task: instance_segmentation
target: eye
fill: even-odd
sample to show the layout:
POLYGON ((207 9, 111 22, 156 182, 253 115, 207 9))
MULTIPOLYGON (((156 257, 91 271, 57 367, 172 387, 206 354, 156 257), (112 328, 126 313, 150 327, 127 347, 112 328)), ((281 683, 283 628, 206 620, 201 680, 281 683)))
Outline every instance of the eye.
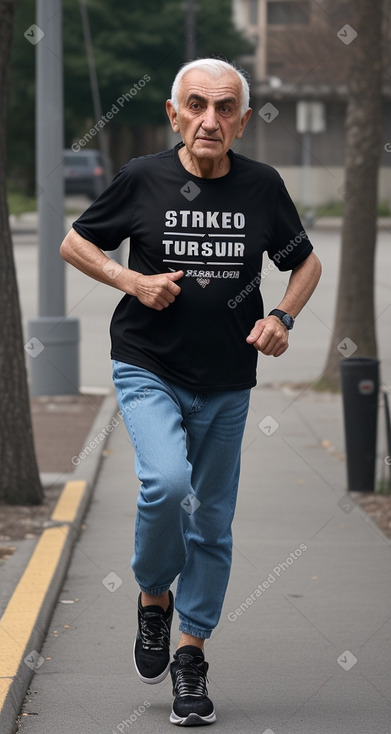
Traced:
POLYGON ((230 112, 232 110, 227 105, 223 105, 222 107, 221 105, 220 111, 224 114, 226 114, 230 112))
POLYGON ((191 109, 195 109, 196 110, 200 109, 200 104, 197 102, 193 102, 191 105, 191 109))

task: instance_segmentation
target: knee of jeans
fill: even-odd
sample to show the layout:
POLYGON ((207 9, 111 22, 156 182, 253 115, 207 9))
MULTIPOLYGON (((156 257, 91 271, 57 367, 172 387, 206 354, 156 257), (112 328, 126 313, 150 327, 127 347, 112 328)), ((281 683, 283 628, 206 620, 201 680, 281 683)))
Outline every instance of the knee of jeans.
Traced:
POLYGON ((148 503, 164 504, 166 510, 170 508, 177 509, 181 502, 185 500, 188 495, 192 494, 191 477, 191 469, 178 467, 157 473, 152 477, 143 477, 142 482, 141 501, 148 503))

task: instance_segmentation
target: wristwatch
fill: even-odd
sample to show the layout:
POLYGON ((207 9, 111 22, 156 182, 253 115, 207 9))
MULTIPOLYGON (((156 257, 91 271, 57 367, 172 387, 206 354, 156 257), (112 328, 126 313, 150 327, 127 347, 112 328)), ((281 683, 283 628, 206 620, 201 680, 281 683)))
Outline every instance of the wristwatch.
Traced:
POLYGON ((271 316, 275 316, 278 317, 287 329, 290 330, 293 328, 294 324, 294 320, 292 316, 284 311, 283 311, 279 309, 274 309, 267 315, 271 316))

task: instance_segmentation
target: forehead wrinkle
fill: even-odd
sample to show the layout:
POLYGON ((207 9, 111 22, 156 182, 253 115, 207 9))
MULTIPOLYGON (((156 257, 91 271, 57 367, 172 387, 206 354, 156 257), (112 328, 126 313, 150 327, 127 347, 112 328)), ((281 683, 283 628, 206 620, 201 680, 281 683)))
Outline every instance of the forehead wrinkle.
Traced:
POLYGON ((208 96, 208 95, 215 96, 219 94, 221 95, 226 94, 224 95, 236 96, 238 90, 231 86, 222 86, 217 89, 211 89, 202 85, 198 84, 191 84, 187 85, 183 84, 181 86, 182 90, 185 86, 188 86, 189 93, 199 93, 208 96))

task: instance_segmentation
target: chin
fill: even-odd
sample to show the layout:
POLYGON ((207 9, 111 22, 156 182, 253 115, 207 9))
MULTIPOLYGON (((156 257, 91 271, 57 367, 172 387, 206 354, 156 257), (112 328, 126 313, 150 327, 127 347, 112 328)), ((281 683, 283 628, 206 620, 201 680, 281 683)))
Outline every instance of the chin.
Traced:
POLYGON ((213 158, 220 157, 224 152, 220 143, 214 145, 207 145, 205 146, 200 144, 193 146, 193 152, 197 157, 208 158, 213 158))

